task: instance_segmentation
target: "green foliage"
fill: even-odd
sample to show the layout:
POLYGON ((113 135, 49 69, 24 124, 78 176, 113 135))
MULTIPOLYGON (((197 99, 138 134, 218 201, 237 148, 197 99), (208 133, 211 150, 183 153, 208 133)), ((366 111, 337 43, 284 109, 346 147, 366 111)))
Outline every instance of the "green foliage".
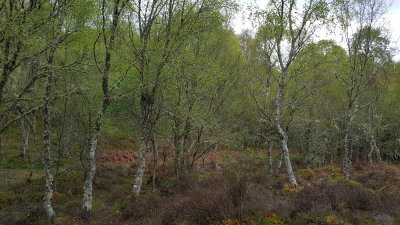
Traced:
MULTIPOLYGON (((82 166, 86 168, 89 142, 103 98, 103 68, 110 66, 108 86, 110 93, 111 104, 102 121, 100 142, 117 149, 137 149, 137 144, 121 145, 116 140, 138 140, 147 132, 154 136, 160 149, 160 161, 165 156, 165 165, 159 168, 157 183, 160 187, 160 193, 147 196, 139 201, 123 202, 126 196, 115 196, 109 190, 122 186, 122 193, 129 192, 136 163, 123 167, 99 166, 94 184, 93 213, 105 206, 112 216, 119 217, 121 207, 134 205, 142 216, 158 210, 172 199, 187 205, 187 209, 173 204, 157 217, 166 216, 159 224, 168 224, 179 216, 193 216, 179 221, 202 222, 203 217, 209 222, 240 222, 250 215, 264 214, 272 208, 279 210, 281 202, 303 191, 281 183, 282 176, 256 178, 245 194, 239 181, 215 180, 199 163, 188 169, 191 160, 217 148, 224 167, 244 179, 269 161, 264 150, 266 143, 274 143, 273 162, 275 168, 280 144, 276 129, 276 97, 283 72, 287 73, 282 98, 281 123, 287 135, 296 173, 305 182, 329 182, 325 185, 309 187, 306 197, 325 191, 332 199, 318 196, 313 203, 322 199, 332 203, 341 213, 349 209, 334 200, 350 198, 355 202, 345 202, 355 210, 364 201, 369 203, 372 198, 384 206, 385 198, 386 189, 397 190, 385 186, 387 182, 396 186, 396 179, 386 179, 385 173, 398 173, 388 168, 355 177, 358 183, 343 180, 341 171, 322 166, 342 163, 343 139, 346 123, 346 115, 350 115, 349 138, 354 160, 365 160, 373 136, 384 160, 388 162, 397 162, 400 158, 399 148, 400 144, 400 66, 391 59, 390 40, 382 30, 361 17, 371 15, 356 12, 370 1, 334 1, 331 5, 319 0, 301 2, 270 0, 266 8, 252 11, 252 21, 257 29, 254 35, 247 31, 237 36, 229 26, 231 17, 239 7, 234 1, 203 0, 199 1, 129 1, 121 13, 121 19, 115 32, 116 37, 109 66, 104 64, 107 48, 104 39, 109 40, 114 0, 105 0, 105 16, 101 16, 102 0, 74 0, 67 1, 65 22, 62 28, 62 38, 54 55, 53 65, 49 67, 47 62, 59 21, 54 9, 63 1, 5 1, 0 4, 0 140, 2 171, 6 175, 0 191, 1 215, 7 216, 7 209, 41 203, 44 187, 42 158, 43 140, 42 111, 46 77, 50 71, 54 76, 54 86, 51 98, 51 159, 53 172, 60 161, 54 202, 57 214, 68 217, 80 212, 84 173, 82 166), (350 20, 362 23, 347 40, 347 50, 331 40, 314 41, 317 29, 328 22, 329 7, 335 10, 336 22, 344 31, 354 25, 350 20), (201 169, 200 178, 182 189, 195 190, 187 200, 184 194, 176 197, 175 185, 182 181, 172 177, 171 160, 174 153, 187 160, 188 173, 201 169), (29 121, 31 132, 29 147, 32 165, 25 159, 18 157, 22 144, 19 128, 21 119, 29 121), (220 143, 225 143, 228 150, 244 149, 238 158, 223 154, 220 143), (279 195, 282 189, 292 194, 274 197, 267 188, 272 188, 279 195), (170 152, 177 142, 182 153, 170 152), (338 192, 335 188, 353 193, 350 197, 338 192), (25 182, 32 168, 32 182, 25 182), (60 154, 61 149, 69 149, 69 154, 60 154), (281 14, 276 6, 284 2, 281 14), (139 208, 150 201, 148 208, 139 208), (214 181, 219 185, 205 184, 214 181), (211 204, 203 201, 211 198, 211 204), (271 200, 278 202, 275 208, 271 200), (371 195, 369 188, 376 190, 371 195)), ((328 211, 313 216, 303 212, 293 216, 301 225, 307 222, 326 223, 328 215, 333 223, 346 221, 328 211)), ((286 215, 290 210, 282 206, 286 212, 259 216, 249 219, 258 224, 279 224, 287 221, 279 215, 286 215)), ((22 222, 31 223, 23 215, 24 211, 15 214, 22 222)), ((147 191, 151 187, 146 181, 143 190, 147 191)), ((372 222, 366 220, 359 223, 366 224, 372 222)), ((145 181, 151 177, 145 173, 145 181)))

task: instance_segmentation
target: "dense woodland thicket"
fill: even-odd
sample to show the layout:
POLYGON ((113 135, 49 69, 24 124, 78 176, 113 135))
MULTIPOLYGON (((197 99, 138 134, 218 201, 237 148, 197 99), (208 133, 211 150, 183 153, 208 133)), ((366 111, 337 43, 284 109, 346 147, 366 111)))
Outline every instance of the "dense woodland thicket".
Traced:
POLYGON ((294 0, 270 0, 266 8, 249 7, 256 31, 243 31, 239 36, 233 32, 231 20, 241 6, 233 0, 5 0, 0 2, 0 152, 1 161, 0 223, 13 224, 57 223, 62 224, 336 224, 394 224, 400 222, 400 122, 400 64, 391 59, 396 51, 382 19, 391 4, 380 0, 306 0, 303 5, 294 0), (335 40, 323 40, 318 36, 327 31, 334 32, 335 40))

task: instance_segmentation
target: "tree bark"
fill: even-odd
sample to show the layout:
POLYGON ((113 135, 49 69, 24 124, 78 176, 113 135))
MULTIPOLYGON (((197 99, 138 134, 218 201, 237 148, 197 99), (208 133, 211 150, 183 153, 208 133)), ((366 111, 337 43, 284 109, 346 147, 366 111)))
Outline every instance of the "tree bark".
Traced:
POLYGON ((43 196, 44 204, 44 208, 48 219, 52 222, 56 219, 56 215, 51 205, 51 201, 53 190, 53 177, 51 169, 50 152, 50 145, 51 109, 52 105, 51 100, 51 94, 53 79, 53 70, 51 67, 53 66, 54 56, 58 46, 61 40, 61 30, 64 22, 66 2, 60 2, 57 9, 58 17, 58 22, 56 33, 54 38, 51 42, 51 46, 47 63, 47 84, 45 93, 44 120, 44 150, 43 157, 46 187, 44 197, 43 196))
POLYGON ((271 142, 268 149, 268 156, 269 172, 271 174, 273 174, 273 167, 272 152, 272 146, 273 146, 272 142, 271 142))
POLYGON ((155 139, 153 138, 152 142, 153 158, 153 168, 152 185, 153 191, 157 190, 156 189, 156 178, 157 172, 158 156, 158 147, 155 139))
POLYGON ((146 157, 148 150, 149 145, 148 147, 149 142, 146 138, 142 136, 139 147, 139 160, 137 170, 135 175, 135 179, 134 184, 132 188, 132 193, 135 195, 133 196, 138 196, 141 190, 142 182, 145 169, 146 165, 146 157))
POLYGON ((48 83, 46 89, 45 99, 44 118, 44 156, 43 161, 44 165, 45 179, 45 187, 46 185, 45 193, 43 198, 44 202, 44 208, 48 219, 52 222, 55 220, 56 216, 51 204, 51 199, 53 191, 53 177, 51 169, 50 154, 50 115, 51 117, 50 108, 51 108, 50 97, 52 85, 52 76, 48 74, 48 83))
POLYGON ((20 128, 21 136, 23 144, 20 155, 23 158, 25 158, 27 152, 29 147, 29 140, 30 130, 29 123, 27 127, 23 118, 20 123, 20 128))
POLYGON ((343 165, 343 169, 344 173, 343 176, 345 179, 349 179, 350 168, 351 164, 351 160, 349 154, 350 154, 349 145, 349 135, 351 123, 351 113, 350 111, 352 107, 350 102, 347 110, 345 124, 344 142, 344 146, 343 165))
POLYGON ((281 151, 281 153, 279 155, 279 160, 277 164, 276 174, 279 174, 280 170, 282 166, 283 156, 283 151, 281 151))
POLYGON ((104 114, 108 107, 109 103, 110 102, 104 101, 102 109, 98 114, 95 122, 95 126, 90 139, 89 150, 89 158, 88 156, 89 164, 89 169, 85 177, 84 189, 83 196, 83 200, 82 213, 81 217, 86 220, 90 218, 91 215, 92 203, 93 180, 96 172, 96 159, 95 155, 97 147, 98 139, 101 127, 101 123, 104 114))
POLYGON ((114 48, 114 41, 116 36, 116 32, 119 20, 119 17, 127 1, 122 1, 118 0, 114 1, 113 7, 112 18, 112 22, 110 30, 110 38, 107 37, 106 28, 106 4, 105 0, 102 0, 102 15, 103 17, 102 32, 105 44, 105 49, 106 49, 104 61, 105 64, 102 73, 102 81, 103 101, 102 106, 97 115, 92 135, 90 138, 89 147, 89 170, 85 178, 83 198, 82 212, 81 217, 86 220, 90 218, 91 215, 92 203, 93 180, 96 172, 96 158, 95 156, 97 147, 98 139, 100 132, 103 118, 108 108, 111 103, 111 99, 109 91, 109 73, 111 69, 111 54, 114 48))
POLYGON ((180 177, 180 173, 181 155, 182 141, 180 140, 179 127, 174 136, 174 146, 173 144, 174 151, 174 164, 175 174, 178 181, 180 177))
POLYGON ((279 134, 280 134, 281 138, 283 153, 285 161, 286 168, 290 183, 296 187, 298 186, 296 179, 294 175, 291 163, 290 158, 289 150, 287 144, 288 138, 285 132, 282 128, 280 122, 281 124, 281 111, 280 113, 281 108, 281 104, 283 88, 284 88, 286 75, 287 75, 285 69, 282 73, 281 82, 280 82, 278 91, 276 99, 276 113, 275 124, 279 134))

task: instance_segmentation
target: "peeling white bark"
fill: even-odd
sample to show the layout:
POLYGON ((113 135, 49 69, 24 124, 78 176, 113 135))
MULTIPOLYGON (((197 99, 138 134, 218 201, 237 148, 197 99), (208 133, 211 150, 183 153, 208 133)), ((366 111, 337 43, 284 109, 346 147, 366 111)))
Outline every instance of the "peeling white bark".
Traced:
MULTIPOLYGON (((103 117, 111 103, 111 100, 109 86, 109 73, 111 69, 111 54, 114 47, 114 41, 116 36, 119 17, 127 1, 117 0, 113 2, 112 20, 112 24, 109 31, 111 36, 107 39, 105 31, 106 23, 103 18, 103 37, 106 44, 105 49, 104 68, 102 76, 102 81, 103 101, 102 106, 97 115, 94 128, 91 135, 89 151, 89 170, 85 179, 83 198, 82 213, 81 217, 86 220, 90 218, 92 207, 92 201, 93 181, 96 171, 96 158, 95 156, 97 147, 98 137, 100 133, 103 117)), ((106 16, 106 1, 104 0, 102 2, 102 15, 104 19, 106 16)))
POLYGON ((52 222, 55 220, 56 216, 51 204, 51 200, 53 191, 53 177, 51 169, 50 152, 50 133, 51 109, 52 105, 51 100, 51 94, 53 79, 53 73, 52 68, 55 53, 59 44, 61 40, 61 29, 64 22, 65 14, 65 7, 66 2, 59 2, 57 6, 58 19, 59 24, 58 24, 55 36, 51 43, 50 50, 48 55, 46 73, 47 71, 47 82, 44 99, 45 100, 44 113, 44 129, 43 133, 44 145, 43 159, 45 176, 46 187, 44 197, 43 196, 44 204, 44 208, 48 219, 52 222))
POLYGON ((91 216, 92 203, 93 181, 96 171, 96 159, 95 155, 97 146, 98 137, 100 130, 101 124, 100 122, 102 118, 102 114, 100 113, 97 118, 96 121, 96 127, 91 137, 89 151, 89 170, 86 175, 85 179, 83 196, 82 217, 82 218, 87 219, 91 216))
POLYGON ((288 138, 285 132, 282 128, 280 123, 281 111, 280 113, 281 108, 281 104, 283 89, 285 85, 286 71, 282 71, 282 75, 276 99, 276 113, 275 124, 279 134, 280 134, 281 138, 283 153, 285 161, 286 168, 290 183, 296 187, 298 186, 296 179, 294 175, 291 163, 290 158, 289 150, 287 144, 288 138))
POLYGON ((135 176, 135 180, 132 189, 132 193, 136 196, 138 196, 140 192, 142 185, 143 177, 146 165, 146 157, 148 150, 148 141, 144 138, 143 137, 140 141, 139 152, 139 160, 137 170, 135 176))
POLYGON ((50 154, 50 117, 51 115, 50 110, 51 106, 50 99, 52 78, 49 74, 48 79, 48 83, 46 89, 45 99, 44 118, 44 149, 43 158, 45 177, 45 193, 43 198, 44 202, 44 207, 47 217, 51 221, 55 221, 56 215, 52 207, 51 202, 52 195, 53 191, 53 177, 51 169, 50 154))

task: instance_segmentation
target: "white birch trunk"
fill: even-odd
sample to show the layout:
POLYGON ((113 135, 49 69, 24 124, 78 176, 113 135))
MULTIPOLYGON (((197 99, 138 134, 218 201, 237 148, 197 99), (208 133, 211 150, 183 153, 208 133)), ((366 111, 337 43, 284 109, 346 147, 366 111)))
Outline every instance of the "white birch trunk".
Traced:
POLYGON ((283 89, 285 84, 286 72, 287 71, 282 71, 282 75, 276 99, 276 113, 275 124, 279 134, 280 134, 281 138, 283 153, 285 161, 287 172, 289 179, 290 183, 296 187, 298 186, 296 179, 294 175, 290 159, 289 148, 288 150, 287 142, 288 138, 285 132, 282 128, 280 123, 281 111, 280 113, 281 108, 281 104, 283 89))
POLYGON ((45 177, 45 193, 43 198, 44 202, 44 208, 48 219, 52 222, 55 220, 56 216, 51 204, 51 200, 53 191, 53 177, 51 169, 50 154, 50 118, 51 114, 50 110, 51 106, 50 98, 51 90, 52 77, 50 74, 48 77, 48 83, 46 89, 45 99, 44 118, 44 137, 43 135, 44 143, 44 147, 43 158, 45 177))
MULTIPOLYGON (((116 35, 116 30, 118 25, 119 19, 120 14, 126 3, 126 1, 123 1, 121 7, 120 5, 121 1, 117 0, 113 2, 112 23, 110 29, 110 36, 107 43, 106 33, 104 33, 105 27, 106 25, 103 19, 103 35, 106 47, 104 62, 105 63, 103 72, 102 77, 102 81, 103 101, 102 106, 97 115, 95 125, 91 135, 89 150, 89 170, 85 180, 83 198, 82 213, 81 217, 86 220, 90 218, 92 206, 92 199, 93 181, 96 171, 96 158, 95 156, 99 133, 100 135, 101 123, 103 118, 111 102, 109 87, 109 73, 111 69, 111 54, 113 50, 114 46, 114 42, 116 35)), ((105 7, 106 1, 104 0, 102 3, 102 14, 105 18, 105 7)))
POLYGON ((375 147, 373 143, 372 144, 372 140, 370 140, 370 150, 368 154, 368 159, 370 162, 371 164, 373 161, 372 156, 374 151, 374 147, 375 147))
POLYGON ((137 170, 135 176, 135 180, 132 189, 132 193, 135 195, 133 196, 138 196, 140 192, 142 184, 143 178, 144 173, 146 165, 146 157, 148 149, 148 141, 147 139, 142 137, 140 141, 139 152, 139 160, 137 170))
POLYGON ((83 219, 87 219, 90 217, 92 208, 92 199, 93 185, 93 181, 96 171, 96 156, 95 156, 97 145, 99 132, 100 132, 101 123, 100 122, 102 118, 102 113, 100 113, 97 118, 95 128, 90 139, 89 152, 89 169, 86 175, 85 179, 83 195, 82 216, 83 219))
POLYGON ((54 55, 60 42, 61 38, 61 29, 64 22, 65 14, 65 2, 60 2, 57 9, 59 23, 57 29, 54 39, 52 41, 47 62, 47 84, 45 92, 44 123, 44 133, 43 137, 44 141, 44 147, 43 158, 45 177, 45 187, 46 185, 45 193, 43 198, 44 202, 44 208, 48 219, 52 222, 55 220, 56 216, 51 204, 51 200, 53 191, 53 177, 51 169, 50 152, 50 136, 51 106, 51 93, 53 78, 53 72, 51 66, 53 65, 54 55))

